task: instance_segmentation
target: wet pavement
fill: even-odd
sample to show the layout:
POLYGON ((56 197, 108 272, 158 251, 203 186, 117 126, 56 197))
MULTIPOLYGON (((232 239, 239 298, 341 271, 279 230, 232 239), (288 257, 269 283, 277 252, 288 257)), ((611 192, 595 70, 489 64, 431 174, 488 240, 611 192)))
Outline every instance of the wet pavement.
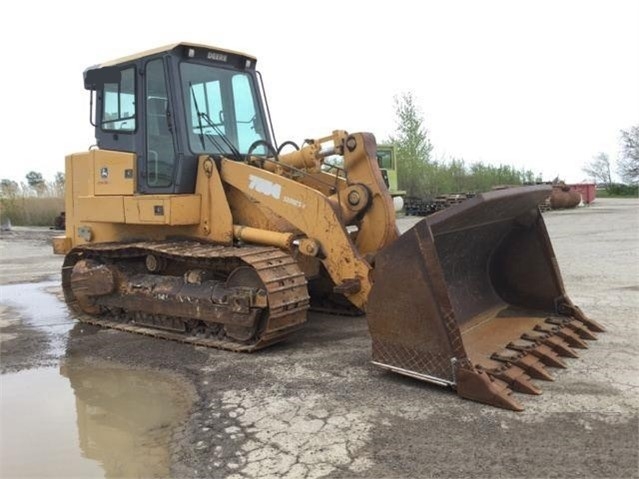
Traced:
MULTIPOLYGON (((36 283, 16 284, 2 286, 2 308, 0 312, 0 319, 16 326, 20 324, 23 328, 45 334, 46 352, 51 357, 56 358, 62 355, 65 349, 69 330, 76 324, 66 305, 56 293, 60 292, 60 284, 58 279, 36 283)), ((2 369, 10 367, 12 355, 8 355, 8 363, 2 362, 2 369)), ((13 366, 18 370, 21 366, 13 366)))
MULTIPOLYGON (((552 370, 557 382, 535 381, 545 392, 540 396, 519 396, 527 409, 520 414, 462 400, 447 390, 379 370, 370 364, 370 343, 365 319, 312 313, 305 328, 284 343, 251 355, 204 349, 76 323, 61 299, 58 270, 62 259, 50 255, 47 232, 22 232, 20 237, 0 236, 0 414, 0 477, 292 477, 639 477, 639 380, 637 375, 639 340, 639 200, 599 200, 590 208, 544 214, 569 295, 586 313, 609 328, 576 359, 568 360, 568 370, 552 370)), ((416 219, 406 218, 400 224, 407 228, 416 219)))

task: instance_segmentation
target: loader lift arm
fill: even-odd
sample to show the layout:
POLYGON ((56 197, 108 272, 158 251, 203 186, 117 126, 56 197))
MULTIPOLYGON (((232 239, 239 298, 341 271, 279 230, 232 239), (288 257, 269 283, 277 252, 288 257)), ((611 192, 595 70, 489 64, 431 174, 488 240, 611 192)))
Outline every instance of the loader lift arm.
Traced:
POLYGON ((258 170, 249 164, 225 159, 221 159, 220 174, 223 181, 241 191, 279 216, 285 218, 309 238, 317 242, 319 249, 316 253, 339 290, 357 307, 364 310, 371 287, 371 260, 374 254, 393 242, 398 236, 392 203, 375 162, 375 141, 372 135, 364 133, 349 135, 341 131, 337 131, 330 137, 315 140, 300 150, 288 155, 282 155, 277 163, 267 163, 264 169, 258 170), (328 196, 313 188, 287 177, 292 172, 287 167, 292 167, 298 172, 318 173, 323 157, 334 152, 343 153, 346 175, 346 184, 332 195, 328 196), (346 228, 350 225, 357 225, 358 229, 353 238, 346 228), (318 146, 330 139, 332 146, 327 150, 323 150, 318 146))

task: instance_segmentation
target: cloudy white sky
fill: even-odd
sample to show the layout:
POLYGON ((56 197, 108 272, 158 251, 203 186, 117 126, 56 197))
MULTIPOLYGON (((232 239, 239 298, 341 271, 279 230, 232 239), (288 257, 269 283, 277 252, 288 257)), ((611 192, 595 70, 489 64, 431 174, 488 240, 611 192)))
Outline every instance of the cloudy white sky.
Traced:
POLYGON ((93 132, 89 124, 89 94, 83 90, 82 73, 87 66, 176 41, 198 42, 254 54, 264 78, 278 141, 324 136, 334 129, 373 132, 381 142, 396 129, 393 97, 409 90, 416 98, 438 157, 462 157, 468 162, 504 163, 533 170, 548 180, 558 176, 572 182, 586 179, 581 167, 599 152, 607 152, 614 161, 619 153, 619 130, 639 123, 639 0, 566 1, 414 1, 303 1, 215 0, 78 2, 63 0, 52 2, 23 0, 4 12, 1 30, 5 59, 0 79, 3 95, 0 125, 4 142, 0 177, 21 180, 30 169, 42 172, 47 179, 64 168, 64 154, 86 150, 93 142, 93 132))

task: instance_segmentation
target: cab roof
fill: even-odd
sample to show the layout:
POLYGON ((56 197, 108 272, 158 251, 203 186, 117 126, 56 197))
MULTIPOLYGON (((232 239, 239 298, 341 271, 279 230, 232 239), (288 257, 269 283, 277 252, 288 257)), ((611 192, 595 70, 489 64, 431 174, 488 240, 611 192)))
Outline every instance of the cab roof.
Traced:
POLYGON ((89 67, 84 72, 84 84, 86 90, 95 90, 102 84, 106 82, 118 82, 120 78, 119 66, 159 54, 168 53, 191 59, 201 60, 217 64, 222 64, 232 66, 238 69, 246 69, 255 70, 256 58, 240 52, 189 42, 180 42, 159 47, 89 67))
POLYGON ((255 62, 256 58, 253 56, 240 52, 197 43, 185 42, 178 42, 148 50, 113 60, 91 67, 89 68, 101 68, 107 66, 113 66, 164 52, 169 52, 181 47, 210 50, 216 52, 226 53, 231 55, 240 56, 255 62))

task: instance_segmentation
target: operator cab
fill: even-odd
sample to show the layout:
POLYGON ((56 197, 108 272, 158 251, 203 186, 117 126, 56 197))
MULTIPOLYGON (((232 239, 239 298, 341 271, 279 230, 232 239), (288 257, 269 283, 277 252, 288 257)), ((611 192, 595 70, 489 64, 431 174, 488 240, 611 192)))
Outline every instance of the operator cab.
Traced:
POLYGON ((239 159, 248 153, 265 154, 263 143, 250 148, 258 140, 273 144, 273 136, 264 101, 259 74, 255 69, 256 59, 244 54, 191 43, 179 43, 90 68, 84 72, 85 88, 91 91, 91 119, 94 126, 97 145, 100 149, 130 152, 136 154, 136 192, 149 194, 194 193, 198 156, 204 154, 239 159))

